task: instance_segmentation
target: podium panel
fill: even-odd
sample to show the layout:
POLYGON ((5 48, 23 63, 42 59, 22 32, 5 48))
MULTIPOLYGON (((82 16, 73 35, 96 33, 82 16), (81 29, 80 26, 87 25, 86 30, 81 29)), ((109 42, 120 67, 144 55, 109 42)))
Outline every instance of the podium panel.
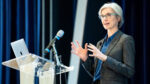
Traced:
POLYGON ((2 64, 6 66, 20 71, 20 84, 34 84, 34 80, 36 80, 33 78, 38 77, 39 79, 39 83, 42 84, 54 84, 54 80, 55 74, 59 74, 71 71, 72 69, 73 71, 73 67, 68 67, 62 64, 59 66, 57 66, 54 64, 55 63, 44 58, 38 56, 34 54, 29 54, 27 55, 18 57, 4 62, 2 64))

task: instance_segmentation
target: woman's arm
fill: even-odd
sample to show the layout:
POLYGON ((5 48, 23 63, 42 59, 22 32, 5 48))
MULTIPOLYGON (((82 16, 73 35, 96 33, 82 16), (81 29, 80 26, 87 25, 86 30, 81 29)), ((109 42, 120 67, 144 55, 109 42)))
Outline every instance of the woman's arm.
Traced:
POLYGON ((134 70, 134 64, 135 54, 135 50, 134 39, 132 37, 128 36, 128 37, 124 39, 123 44, 123 63, 119 61, 118 61, 115 59, 109 56, 107 56, 107 60, 104 62, 104 66, 106 66, 110 68, 116 72, 121 74, 129 78, 132 76, 133 76, 133 75, 135 71, 134 70))

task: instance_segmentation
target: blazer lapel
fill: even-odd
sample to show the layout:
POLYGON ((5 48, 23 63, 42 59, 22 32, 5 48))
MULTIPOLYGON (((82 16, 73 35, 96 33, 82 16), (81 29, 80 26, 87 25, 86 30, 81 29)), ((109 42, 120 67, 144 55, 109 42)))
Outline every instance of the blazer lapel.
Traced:
MULTIPOLYGON (((98 46, 97 44, 97 47, 100 51, 104 42, 104 37, 100 42, 98 46)), ((97 66, 98 62, 98 58, 95 57, 94 60, 95 58, 95 68, 97 66)))
POLYGON ((104 37, 99 44, 98 47, 98 48, 100 51, 104 42, 104 37))
POLYGON ((105 54, 108 55, 109 55, 110 52, 117 43, 118 42, 120 38, 123 33, 119 30, 117 34, 115 35, 114 40, 113 38, 105 54))

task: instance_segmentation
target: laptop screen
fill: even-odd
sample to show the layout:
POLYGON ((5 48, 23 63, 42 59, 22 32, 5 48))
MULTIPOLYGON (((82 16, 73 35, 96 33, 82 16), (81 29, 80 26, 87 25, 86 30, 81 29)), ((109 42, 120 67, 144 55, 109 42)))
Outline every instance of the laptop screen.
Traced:
POLYGON ((11 42, 11 46, 16 57, 16 58, 22 56, 22 55, 26 55, 30 53, 29 52, 24 40, 25 39, 21 39, 13 42, 11 42))

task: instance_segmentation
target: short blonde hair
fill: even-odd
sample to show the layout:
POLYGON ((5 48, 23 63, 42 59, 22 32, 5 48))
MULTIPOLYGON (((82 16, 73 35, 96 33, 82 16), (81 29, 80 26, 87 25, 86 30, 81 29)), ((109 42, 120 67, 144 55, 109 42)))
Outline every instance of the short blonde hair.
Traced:
POLYGON ((110 3, 105 3, 100 9, 98 13, 102 14, 101 13, 104 8, 112 8, 114 10, 117 15, 121 17, 121 21, 118 23, 118 27, 121 28, 124 22, 123 13, 122 9, 117 3, 113 2, 108 2, 110 3))

